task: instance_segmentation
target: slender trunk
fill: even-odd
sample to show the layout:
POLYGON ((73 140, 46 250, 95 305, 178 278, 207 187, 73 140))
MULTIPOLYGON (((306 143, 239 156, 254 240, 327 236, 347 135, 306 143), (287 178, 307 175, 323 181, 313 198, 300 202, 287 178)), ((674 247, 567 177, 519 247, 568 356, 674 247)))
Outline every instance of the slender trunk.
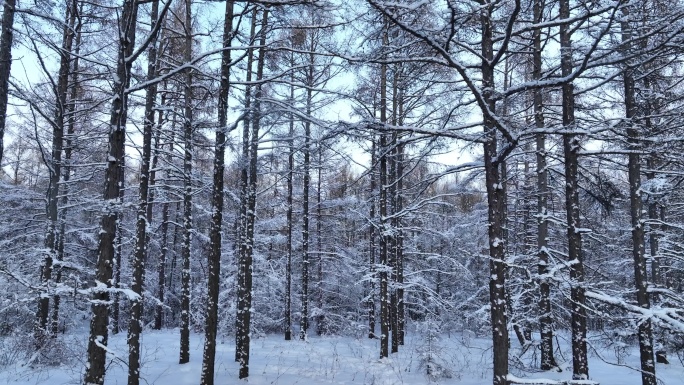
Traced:
MULTIPOLYGON (((303 153, 304 157, 303 162, 303 206, 302 219, 303 223, 302 228, 302 282, 300 331, 300 339, 304 340, 307 338, 309 310, 309 285, 310 249, 309 245, 310 235, 309 227, 310 223, 310 214, 309 205, 310 195, 311 141, 311 123, 307 119, 304 124, 305 133, 303 153)), ((309 117, 311 113, 312 91, 310 81, 313 75, 313 66, 310 62, 307 72, 307 86, 306 113, 309 117)))
MULTIPOLYGON (((181 297, 180 357, 179 364, 189 363, 190 358, 190 343, 189 339, 190 329, 190 289, 191 271, 190 254, 192 230, 192 171, 193 149, 193 90, 192 86, 193 78, 192 68, 188 68, 185 72, 184 97, 184 165, 183 169, 184 189, 184 214, 183 218, 184 232, 182 250, 181 297)), ((192 26, 191 0, 185 0, 185 17, 183 25, 185 33, 184 40, 184 62, 189 63, 192 59, 192 47, 193 43, 192 26)))
POLYGON ((0 167, 2 164, 4 149, 4 135, 6 123, 6 118, 8 99, 9 81, 12 57, 13 26, 15 10, 16 0, 4 0, 2 23, 0 37, 0 167))
MULTIPOLYGON (((571 316, 573 367, 573 380, 584 380, 589 379, 587 355, 587 344, 586 340, 587 322, 585 303, 584 268, 582 251, 579 203, 578 168, 578 153, 580 149, 579 136, 572 131, 576 131, 574 89, 572 82, 567 82, 562 88, 563 127, 569 133, 563 134, 563 143, 565 163, 568 258, 571 263, 570 270, 570 277, 572 281, 571 294, 572 305, 571 316)), ((562 76, 568 76, 573 72, 571 33, 571 26, 567 23, 560 25, 561 63, 562 76)), ((570 18, 570 7, 569 0, 560 0, 560 18, 564 20, 570 18)))
POLYGON ((218 308, 220 281, 220 267, 222 244, 221 232, 222 228, 224 199, 223 200, 225 161, 225 151, 227 128, 227 119, 228 101, 230 85, 229 81, 231 56, 231 46, 233 31, 233 1, 227 1, 224 19, 223 46, 221 69, 221 80, 219 93, 218 118, 218 126, 216 130, 216 136, 213 177, 212 200, 212 219, 210 231, 210 250, 208 260, 208 269, 209 275, 207 285, 208 289, 205 331, 205 340, 201 378, 201 385, 213 385, 218 317, 218 308))
POLYGON ((128 59, 132 54, 135 37, 137 14, 137 2, 133 0, 125 0, 122 11, 118 47, 118 60, 114 80, 113 95, 109 134, 109 147, 105 177, 104 201, 106 206, 103 214, 99 233, 98 258, 96 269, 96 281, 98 285, 93 289, 92 314, 90 325, 90 333, 88 345, 88 357, 84 379, 84 384, 102 385, 104 381, 106 362, 106 349, 108 338, 109 289, 111 285, 112 270, 117 223, 120 216, 120 207, 117 200, 120 196, 123 169, 126 119, 127 115, 127 95, 125 91, 129 86, 132 61, 128 59))
MULTIPOLYGON (((285 316, 286 320, 285 331, 285 340, 291 340, 292 336, 292 316, 291 305, 292 294, 291 290, 292 286, 292 262, 293 246, 292 239, 294 223, 293 220, 293 177, 295 161, 294 158, 295 153, 294 144, 294 116, 291 112, 289 117, 288 160, 287 185, 287 250, 286 273, 285 308, 285 316)), ((292 72, 290 78, 291 83, 290 90, 290 103, 294 104, 294 75, 292 72)), ((291 64, 294 68, 294 60, 291 55, 291 64)))
POLYGON ((71 67, 70 63, 74 36, 77 7, 77 2, 73 0, 67 3, 62 45, 60 52, 60 64, 55 92, 55 118, 52 124, 53 131, 52 136, 52 147, 51 160, 48 168, 50 176, 47 197, 47 216, 48 226, 45 241, 45 247, 47 251, 41 271, 42 283, 46 292, 40 296, 39 305, 39 317, 36 332, 38 345, 41 345, 40 339, 48 332, 47 327, 49 315, 49 288, 52 278, 53 263, 57 256, 57 237, 59 217, 58 205, 59 201, 59 184, 61 177, 62 157, 64 137, 65 117, 67 113, 68 91, 70 73, 71 67))
MULTIPOLYGON (((141 317, 143 309, 143 303, 142 299, 145 269, 145 263, 147 255, 149 235, 148 231, 150 223, 147 216, 150 185, 150 167, 155 116, 154 108, 157 94, 157 86, 155 84, 147 88, 146 93, 145 111, 143 127, 143 140, 140 175, 138 206, 136 218, 136 230, 135 249, 133 258, 131 290, 138 296, 131 301, 129 325, 127 339, 129 348, 128 365, 128 385, 140 385, 140 335, 142 331, 142 322, 141 317)), ((154 36, 148 52, 148 58, 147 79, 152 79, 156 76, 157 60, 157 47, 156 36, 154 36)), ((158 21, 159 11, 159 1, 155 0, 152 4, 150 19, 153 34, 158 21)))
MULTIPOLYGON (((638 121, 633 69, 626 62, 623 74, 626 120, 626 130, 629 149, 628 162, 628 176, 630 188, 630 208, 632 231, 632 251, 634 263, 634 275, 636 290, 636 297, 638 306, 645 309, 650 309, 650 302, 647 290, 647 278, 645 252, 645 235, 642 215, 643 205, 641 193, 641 161, 639 152, 643 149, 638 128, 638 121)), ((640 354, 642 385, 656 385, 656 379, 651 320, 647 318, 638 323, 638 336, 640 354)), ((623 18, 621 26, 623 48, 627 53, 631 52, 632 29, 630 23, 630 7, 626 6, 622 8, 623 18)))
POLYGON ((242 247, 243 272, 244 276, 242 292, 244 307, 242 313, 242 332, 241 345, 238 349, 240 366, 239 373, 239 379, 247 378, 249 374, 251 309, 252 305, 252 276, 254 233, 254 226, 256 215, 257 175, 258 148, 261 112, 260 108, 262 93, 261 82, 263 78, 266 39, 269 11, 266 7, 263 11, 259 44, 260 48, 258 53, 255 95, 252 127, 249 156, 249 183, 247 195, 247 210, 244 231, 245 242, 242 247))
POLYGON ((317 167, 318 171, 317 180, 317 195, 316 218, 317 259, 318 264, 317 279, 318 302, 317 305, 319 313, 317 321, 317 333, 319 336, 323 334, 325 330, 325 316, 323 311, 324 305, 323 274, 323 259, 322 236, 322 197, 321 193, 322 187, 322 147, 319 143, 318 148, 318 162, 317 167))
MULTIPOLYGON (((398 266, 397 258, 398 252, 397 234, 396 230, 398 226, 396 206, 396 201, 397 191, 396 187, 397 179, 397 131, 391 133, 391 139, 389 159, 389 186, 388 191, 389 207, 389 211, 392 218, 390 221, 391 235, 389 239, 391 275, 390 306, 390 324, 392 334, 391 341, 391 353, 397 353, 399 348, 398 306, 398 301, 396 289, 398 266)), ((392 80, 392 114, 391 125, 397 126, 398 104, 398 65, 394 68, 392 80)))

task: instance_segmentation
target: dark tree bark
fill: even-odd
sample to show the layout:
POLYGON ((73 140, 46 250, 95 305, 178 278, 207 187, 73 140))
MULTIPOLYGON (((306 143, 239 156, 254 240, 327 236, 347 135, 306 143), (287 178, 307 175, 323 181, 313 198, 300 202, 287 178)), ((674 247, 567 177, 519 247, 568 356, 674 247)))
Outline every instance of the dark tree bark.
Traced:
MULTIPOLYGON (((190 303, 191 257, 190 252, 192 236, 192 171, 193 149, 193 134, 194 130, 193 123, 193 72, 191 67, 185 71, 184 90, 184 157, 183 172, 184 188, 183 205, 184 209, 183 222, 184 231, 182 248, 181 297, 180 357, 179 364, 189 363, 190 358, 190 343, 189 339, 190 331, 190 303)), ((193 43, 192 26, 191 0, 185 0, 185 17, 183 25, 185 33, 184 40, 184 62, 189 63, 192 59, 192 47, 193 43)))
POLYGON ((227 129, 227 113, 230 85, 229 78, 230 74, 231 50, 233 31, 233 1, 227 1, 224 18, 223 49, 221 67, 221 79, 218 104, 218 126, 216 130, 216 138, 214 160, 212 197, 212 220, 210 230, 210 250, 208 260, 208 270, 209 274, 207 285, 208 290, 205 332, 205 339, 201 380, 201 385, 213 385, 218 317, 218 310, 220 274, 220 266, 222 246, 222 227, 224 199, 223 200, 225 161, 225 150, 227 129))
POLYGON ((4 150, 4 135, 6 123, 6 117, 8 100, 9 82, 12 57, 13 26, 16 2, 16 0, 5 0, 3 8, 2 29, 0 36, 0 165, 2 165, 4 150))
POLYGON ((506 304, 505 275, 506 265, 504 228, 505 224, 504 209, 505 199, 501 169, 504 162, 500 162, 497 147, 497 131, 496 124, 490 113, 496 112, 496 104, 493 98, 495 86, 493 26, 492 12, 495 4, 486 2, 481 13, 482 42, 481 53, 483 59, 481 65, 483 98, 489 113, 483 113, 485 141, 484 146, 485 178, 488 206, 488 212, 489 266, 490 270, 489 279, 490 309, 493 350, 493 385, 506 385, 508 373, 508 351, 509 347, 507 323, 508 319, 506 304))
MULTIPOLYGON (((322 208, 322 180, 323 176, 322 171, 322 146, 318 143, 317 186, 316 219, 317 260, 317 306, 319 310, 319 314, 317 318, 317 335, 322 335, 325 330, 324 299, 323 266, 322 226, 323 217, 322 208)), ((311 55, 313 58, 313 53, 311 55)))
MULTIPOLYGON (((537 200, 537 247, 539 282, 540 297, 539 302, 539 319, 541 343, 540 347, 541 353, 540 366, 541 370, 550 370, 557 366, 553 353, 553 322, 550 295, 550 283, 548 278, 549 268, 548 234, 549 229, 548 212, 548 199, 550 194, 548 186, 548 173, 546 155, 546 141, 545 134, 541 133, 535 136, 536 146, 537 200)), ((541 28, 536 28, 533 33, 533 79, 537 80, 541 79, 542 71, 542 55, 541 28)), ((533 92, 533 106, 535 127, 541 129, 545 127, 543 108, 543 95, 541 89, 536 88, 533 92)), ((542 22, 544 4, 542 0, 535 0, 533 8, 535 24, 542 22)))
MULTIPOLYGON (((640 153, 642 146, 638 125, 636 94, 633 67, 627 62, 623 71, 623 78, 627 140, 629 148, 628 163, 628 176, 630 188, 630 210, 632 230, 632 251, 634 263, 634 275, 636 290, 636 297, 638 306, 645 309, 650 309, 650 302, 648 292, 645 251, 645 236, 642 211, 643 207, 641 187, 641 164, 640 153)), ((642 385, 656 385, 656 378, 651 319, 645 319, 638 323, 638 336, 640 351, 642 385)), ((632 52, 632 42, 633 36, 630 15, 630 7, 626 6, 622 8, 623 17, 621 24, 623 50, 628 54, 632 52)))
POLYGON ((105 349, 108 339, 108 306, 111 283, 117 223, 120 215, 120 208, 117 201, 119 197, 123 173, 125 126, 127 114, 127 95, 125 91, 129 84, 132 64, 132 55, 135 39, 137 16, 137 2, 133 0, 125 0, 122 9, 118 46, 118 59, 114 81, 112 106, 110 119, 109 146, 105 179, 104 200, 106 204, 101 223, 98 246, 98 259, 96 269, 96 278, 97 286, 93 289, 92 316, 90 324, 90 333, 88 345, 88 356, 84 380, 84 384, 103 385, 105 375, 106 353, 105 349))
MULTIPOLYGON (((567 226, 568 248, 568 259, 571 263, 570 269, 572 306, 571 313, 571 318, 573 365, 573 380, 584 380, 589 379, 586 336, 587 328, 587 319, 585 306, 584 267, 582 249, 579 203, 578 168, 578 153, 580 149, 580 138, 576 133, 574 87, 572 82, 567 82, 562 87, 562 118, 564 129, 569 133, 563 134, 563 144, 565 165, 567 226)), ((562 76, 569 76, 573 71, 572 46, 571 39, 572 29, 568 22, 560 25, 561 63, 562 76)), ((560 0, 560 18, 564 20, 570 18, 570 7, 569 0, 560 0)))

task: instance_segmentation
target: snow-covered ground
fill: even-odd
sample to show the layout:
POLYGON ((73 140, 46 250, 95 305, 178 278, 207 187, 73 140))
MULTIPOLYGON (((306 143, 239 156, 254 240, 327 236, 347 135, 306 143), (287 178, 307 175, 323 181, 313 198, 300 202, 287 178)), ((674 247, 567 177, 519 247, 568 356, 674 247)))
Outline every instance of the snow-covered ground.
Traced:
MULTIPOLYGON (((487 348, 488 339, 460 334, 442 335, 428 343, 423 335, 411 333, 399 353, 384 360, 378 360, 378 341, 364 338, 338 337, 312 337, 307 341, 284 341, 282 336, 270 336, 253 340, 249 383, 260 385, 372 384, 383 385, 397 384, 418 385, 429 383, 471 385, 491 383, 490 352, 487 348), (427 375, 427 361, 431 361, 432 376, 427 375)), ((184 365, 178 365, 179 338, 177 330, 160 331, 146 331, 143 337, 142 362, 142 384, 173 385, 199 384, 203 341, 200 334, 191 335, 191 363, 184 365)), ((25 360, 19 359, 7 360, 9 344, 0 345, 4 350, 5 361, 13 361, 10 365, 0 366, 0 384, 45 385, 78 384, 84 367, 82 358, 74 358, 84 356, 85 335, 63 337, 73 346, 62 352, 72 362, 58 366, 25 365, 25 360)), ((590 355, 590 376, 602 385, 628 385, 641 383, 640 374, 631 368, 638 367, 638 352, 633 346, 621 349, 619 345, 595 350, 590 355)), ((216 385, 245 384, 237 379, 238 366, 234 361, 234 345, 231 337, 219 341, 217 352, 216 385)), ((565 370, 561 372, 533 373, 521 367, 532 365, 536 357, 528 353, 520 360, 512 360, 512 373, 519 377, 547 378, 557 380, 570 379, 570 357, 564 352, 563 356, 557 352, 556 358, 565 370)), ((106 385, 126 384, 125 364, 127 351, 124 332, 110 339, 110 349, 116 354, 108 368, 106 385)), ((657 364, 658 379, 665 385, 684 385, 684 369, 676 356, 670 356, 670 365, 657 364)), ((520 351, 514 347, 512 354, 520 351)))

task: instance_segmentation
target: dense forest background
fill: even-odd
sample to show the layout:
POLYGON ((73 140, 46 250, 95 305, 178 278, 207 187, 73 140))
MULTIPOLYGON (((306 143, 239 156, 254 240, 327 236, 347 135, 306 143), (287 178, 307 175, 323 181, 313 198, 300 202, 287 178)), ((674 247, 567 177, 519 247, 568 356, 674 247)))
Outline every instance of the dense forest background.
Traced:
POLYGON ((589 380, 588 335, 639 348, 642 384, 657 384, 656 359, 684 357, 684 223, 682 198, 684 3, 655 0, 306 1, 76 0, 52 1, 4 0, 0 48, 0 342, 2 349, 25 352, 33 365, 54 365, 71 334, 89 334, 84 384, 105 382, 107 341, 112 334, 128 332, 128 385, 140 383, 140 335, 150 329, 180 329, 179 364, 188 363, 190 331, 205 333, 201 381, 213 385, 217 336, 234 336, 240 378, 249 377, 250 340, 268 334, 282 334, 287 340, 317 335, 341 335, 380 339, 380 359, 401 350, 406 333, 470 332, 490 338, 494 385, 516 382, 509 366, 532 365, 515 359, 509 340, 515 339, 523 351, 539 351, 536 369, 555 369, 555 331, 567 331, 570 336, 573 380, 589 380))

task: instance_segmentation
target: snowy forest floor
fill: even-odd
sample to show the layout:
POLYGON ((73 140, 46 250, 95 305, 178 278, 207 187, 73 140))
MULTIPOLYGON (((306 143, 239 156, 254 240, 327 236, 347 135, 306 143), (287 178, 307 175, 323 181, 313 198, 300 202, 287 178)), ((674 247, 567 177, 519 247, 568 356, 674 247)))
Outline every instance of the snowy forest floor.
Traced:
MULTIPOLYGON (((381 385, 399 384, 418 385, 431 383, 469 385, 491 383, 491 372, 489 340, 465 334, 442 334, 435 338, 427 338, 425 334, 411 333, 399 353, 384 360, 378 360, 378 341, 365 338, 339 337, 312 337, 306 342, 298 340, 284 341, 280 334, 252 340, 249 384, 262 385, 372 384, 381 385), (432 376, 427 375, 429 360, 432 376)), ((51 352, 49 357, 33 357, 35 363, 27 366, 27 358, 15 344, 22 344, 19 340, 0 339, 0 384, 45 385, 79 384, 84 366, 86 334, 60 336, 60 349, 51 352), (53 365, 35 364, 41 359, 54 361, 53 365), (67 361, 57 366, 56 361, 67 361)), ((186 385, 199 383, 203 342, 203 336, 198 334, 191 335, 191 363, 178 365, 179 338, 177 330, 149 331, 143 334, 141 383, 147 385, 186 385)), ((628 385, 641 383, 640 375, 634 368, 639 367, 638 351, 635 346, 621 344, 610 338, 601 339, 596 336, 590 356, 590 376, 602 385, 628 385)), ((571 365, 566 338, 561 333, 560 342, 561 349, 556 352, 556 359, 563 368, 563 372, 539 372, 523 368, 538 366, 538 356, 529 352, 520 358, 511 360, 511 372, 518 377, 545 378, 560 380, 570 380, 571 365)), ((229 338, 222 338, 217 348, 216 385, 245 384, 237 379, 238 366, 234 361, 234 342, 229 338)), ((126 367, 127 357, 126 332, 111 337, 109 346, 112 353, 105 383, 109 385, 126 384, 126 367)), ((684 368, 676 355, 670 354, 670 365, 657 364, 657 372, 661 385, 680 385, 684 383, 684 368)), ((510 355, 519 353, 520 349, 515 343, 510 355)))

